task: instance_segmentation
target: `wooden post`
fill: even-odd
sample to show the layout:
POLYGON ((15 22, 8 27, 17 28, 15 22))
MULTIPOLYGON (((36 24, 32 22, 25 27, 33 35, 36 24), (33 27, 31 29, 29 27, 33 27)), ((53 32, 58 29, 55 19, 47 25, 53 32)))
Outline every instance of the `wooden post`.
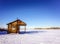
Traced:
POLYGON ((20 26, 19 28, 19 34, 20 32, 20 26))
POLYGON ((25 33, 26 31, 26 25, 25 27, 25 33))

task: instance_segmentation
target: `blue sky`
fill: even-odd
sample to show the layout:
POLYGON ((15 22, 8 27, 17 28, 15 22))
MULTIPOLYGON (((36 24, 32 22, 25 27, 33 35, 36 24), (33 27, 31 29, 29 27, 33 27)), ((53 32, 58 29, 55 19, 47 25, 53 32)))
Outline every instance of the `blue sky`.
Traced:
POLYGON ((7 25, 6 24, 17 19, 17 17, 23 21, 27 23, 27 27, 42 27, 55 26, 60 26, 60 1, 58 0, 0 0, 0 27, 7 27, 7 25))

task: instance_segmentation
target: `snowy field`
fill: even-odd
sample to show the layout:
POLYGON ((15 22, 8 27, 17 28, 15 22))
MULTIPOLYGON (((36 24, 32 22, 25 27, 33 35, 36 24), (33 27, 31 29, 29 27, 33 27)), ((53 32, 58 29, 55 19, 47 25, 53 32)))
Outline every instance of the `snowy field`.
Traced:
POLYGON ((27 30, 27 33, 19 34, 10 34, 0 35, 0 44, 60 44, 60 30, 27 30))

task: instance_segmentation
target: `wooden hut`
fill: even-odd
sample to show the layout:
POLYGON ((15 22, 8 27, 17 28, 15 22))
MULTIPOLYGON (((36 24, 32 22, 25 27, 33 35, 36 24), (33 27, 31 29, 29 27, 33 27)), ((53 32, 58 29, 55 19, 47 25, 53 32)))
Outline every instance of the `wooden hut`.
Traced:
POLYGON ((20 26, 25 26, 25 32, 26 30, 26 23, 18 19, 14 21, 7 24, 8 26, 8 33, 19 33, 20 31, 20 26))

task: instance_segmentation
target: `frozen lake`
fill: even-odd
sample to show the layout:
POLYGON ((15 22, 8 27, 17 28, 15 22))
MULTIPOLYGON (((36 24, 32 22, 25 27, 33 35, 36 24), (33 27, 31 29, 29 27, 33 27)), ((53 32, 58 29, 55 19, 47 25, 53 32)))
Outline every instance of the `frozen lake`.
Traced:
POLYGON ((57 30, 36 30, 30 29, 32 30, 27 30, 27 32, 22 34, 10 34, 0 35, 0 44, 60 44, 60 30, 55 29, 57 30))

